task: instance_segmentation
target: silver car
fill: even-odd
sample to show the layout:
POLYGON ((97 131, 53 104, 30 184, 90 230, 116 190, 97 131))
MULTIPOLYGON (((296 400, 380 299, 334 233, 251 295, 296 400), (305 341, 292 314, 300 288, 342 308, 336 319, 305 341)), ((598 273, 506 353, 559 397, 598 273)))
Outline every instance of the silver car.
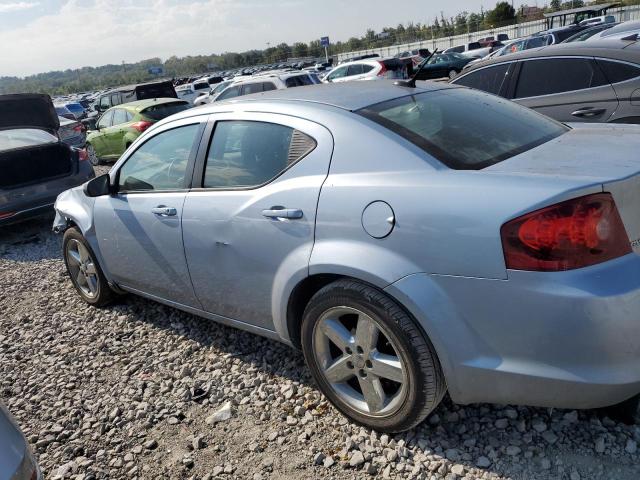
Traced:
POLYGON ((610 40, 597 42, 573 42, 529 50, 504 57, 497 57, 469 68, 450 83, 475 88, 504 97, 531 108, 562 122, 587 122, 640 123, 640 43, 636 41, 610 40))
POLYGON ((311 371, 324 395, 347 417, 377 430, 395 432, 416 426, 436 407, 447 390, 456 403, 494 402, 556 407, 589 408, 622 402, 640 393, 640 322, 640 128, 632 125, 591 125, 571 128, 510 101, 475 90, 428 82, 417 88, 381 81, 334 84, 274 91, 186 111, 163 120, 139 137, 108 173, 57 197, 54 230, 64 233, 62 253, 72 282, 80 296, 91 305, 105 305, 119 293, 130 292, 217 321, 301 347, 311 371))
POLYGON ((5 406, 0 401, 0 480, 40 480, 42 476, 34 457, 19 427, 5 406))

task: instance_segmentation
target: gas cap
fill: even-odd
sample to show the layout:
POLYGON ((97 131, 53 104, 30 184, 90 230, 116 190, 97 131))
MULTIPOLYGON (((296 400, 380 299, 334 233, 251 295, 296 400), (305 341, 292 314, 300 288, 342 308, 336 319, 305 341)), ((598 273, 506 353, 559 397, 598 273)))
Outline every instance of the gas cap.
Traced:
POLYGON ((374 238, 380 239, 389 235, 392 231, 395 225, 395 215, 393 210, 389 204, 383 201, 375 201, 366 206, 362 215, 362 226, 367 233, 374 238))

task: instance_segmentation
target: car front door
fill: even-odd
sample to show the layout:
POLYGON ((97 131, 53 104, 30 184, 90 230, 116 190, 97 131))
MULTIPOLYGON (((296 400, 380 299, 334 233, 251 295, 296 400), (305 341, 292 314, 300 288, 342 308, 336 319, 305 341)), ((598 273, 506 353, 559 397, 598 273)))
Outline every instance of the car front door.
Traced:
POLYGON ((98 157, 105 157, 109 155, 109 149, 106 140, 106 133, 112 124, 113 114, 113 110, 108 110, 98 119, 97 125, 98 133, 91 137, 91 143, 95 150, 98 157))
POLYGON ((272 295, 289 278, 298 275, 305 276, 314 240, 316 208, 321 187, 327 175, 333 147, 332 136, 326 128, 314 122, 282 115, 257 113, 249 114, 215 114, 215 124, 208 151, 198 161, 194 175, 193 189, 186 196, 183 218, 183 234, 188 265, 197 298, 208 312, 272 330, 272 295))
POLYGON ((572 58, 563 58, 540 58, 522 61, 516 71, 517 80, 515 85, 514 100, 521 104, 562 122, 606 122, 614 113, 618 107, 618 100, 614 90, 593 58, 580 57, 572 58))
POLYGON ((117 108, 113 110, 113 117, 111 126, 105 129, 103 137, 106 144, 107 145, 108 155, 112 157, 118 157, 124 152, 124 144, 123 140, 124 134, 124 126, 127 122, 127 111, 122 108, 117 108))
POLYGON ((184 202, 190 181, 197 150, 207 116, 199 116, 172 122, 163 126, 114 166, 110 175, 113 184, 117 185, 117 192, 108 196, 97 197, 94 206, 94 219, 96 235, 104 262, 114 281, 122 288, 178 304, 199 308, 190 280, 185 258, 181 226, 184 202))

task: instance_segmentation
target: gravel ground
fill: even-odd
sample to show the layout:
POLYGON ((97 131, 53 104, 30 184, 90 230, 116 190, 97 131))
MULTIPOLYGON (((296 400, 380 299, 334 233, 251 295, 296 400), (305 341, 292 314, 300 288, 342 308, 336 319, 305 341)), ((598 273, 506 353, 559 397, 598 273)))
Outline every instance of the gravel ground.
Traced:
POLYGON ((456 406, 447 399, 424 424, 409 432, 390 437, 350 424, 330 406, 312 382, 301 354, 283 345, 132 296, 124 297, 119 304, 102 309, 90 308, 79 299, 68 280, 60 254, 61 238, 50 233, 51 217, 2 229, 0 238, 0 396, 16 416, 49 479, 76 478, 305 479, 309 478, 530 479, 640 478, 639 453, 640 427, 619 424, 597 413, 489 405, 456 406))

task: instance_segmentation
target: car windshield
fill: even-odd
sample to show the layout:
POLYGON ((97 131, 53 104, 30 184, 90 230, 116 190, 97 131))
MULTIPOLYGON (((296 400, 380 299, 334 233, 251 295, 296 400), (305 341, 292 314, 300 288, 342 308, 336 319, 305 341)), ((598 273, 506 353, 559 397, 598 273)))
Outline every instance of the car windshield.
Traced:
POLYGON ((0 130, 0 151, 4 151, 13 149, 39 145, 57 143, 59 138, 43 130, 37 129, 9 129, 7 130, 0 130))
POLYGON ((185 110, 189 107, 189 103, 180 101, 182 102, 176 102, 153 105, 141 111, 141 114, 150 119, 158 121, 167 117, 171 115, 185 110))
POLYGON ((481 169, 538 146, 566 132, 568 127, 526 108, 504 99, 478 91, 460 88, 441 90, 434 93, 428 92, 412 95, 373 105, 357 112, 396 133, 424 150, 449 167, 455 169, 481 169))

